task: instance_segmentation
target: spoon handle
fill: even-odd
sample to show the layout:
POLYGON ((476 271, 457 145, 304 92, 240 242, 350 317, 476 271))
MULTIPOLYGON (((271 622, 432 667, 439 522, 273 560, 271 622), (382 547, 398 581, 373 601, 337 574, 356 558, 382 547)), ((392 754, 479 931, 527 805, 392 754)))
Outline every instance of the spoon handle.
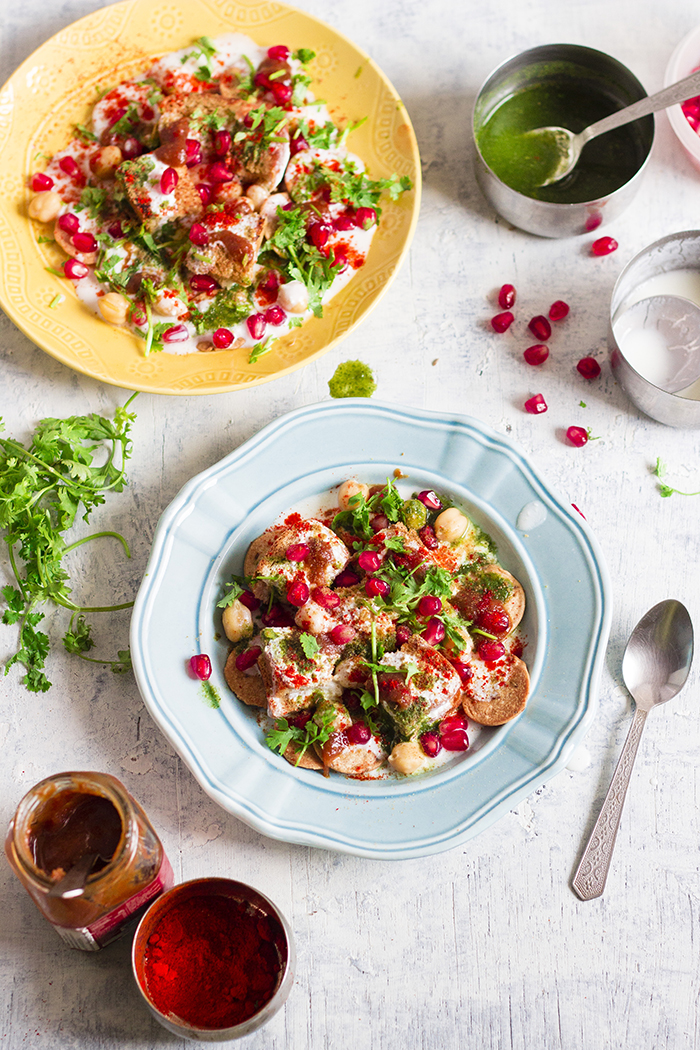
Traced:
POLYGON ((630 777, 648 712, 637 706, 627 737, 601 810, 584 852, 572 883, 574 890, 582 900, 590 900, 602 895, 605 886, 630 777))
POLYGON ((592 138, 647 115, 667 108, 672 105, 686 100, 700 93, 700 71, 696 71, 680 81, 664 89, 606 117, 591 125, 580 136, 587 142, 592 138))

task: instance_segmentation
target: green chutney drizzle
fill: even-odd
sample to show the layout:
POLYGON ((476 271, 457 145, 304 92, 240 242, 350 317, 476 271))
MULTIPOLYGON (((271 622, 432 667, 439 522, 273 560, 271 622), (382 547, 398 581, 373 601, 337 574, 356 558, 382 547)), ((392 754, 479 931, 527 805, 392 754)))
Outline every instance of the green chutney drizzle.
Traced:
POLYGON ((531 198, 556 203, 578 203, 595 200, 607 196, 630 180, 643 164, 649 137, 637 122, 607 133, 586 145, 574 170, 559 182, 546 186, 539 185, 554 168, 559 155, 553 142, 544 136, 526 136, 525 132, 548 126, 562 126, 576 133, 622 106, 600 91, 596 91, 591 84, 571 78, 563 78, 556 81, 546 80, 526 86, 507 98, 497 107, 477 133, 478 146, 487 165, 507 185, 531 198))
POLYGON ((200 692, 209 707, 217 710, 221 704, 221 698, 217 689, 208 681, 202 681, 200 692))
POLYGON ((328 384, 330 393, 333 398, 360 397, 371 397, 377 386, 372 370, 365 364, 358 360, 344 362, 338 365, 333 376, 328 384))

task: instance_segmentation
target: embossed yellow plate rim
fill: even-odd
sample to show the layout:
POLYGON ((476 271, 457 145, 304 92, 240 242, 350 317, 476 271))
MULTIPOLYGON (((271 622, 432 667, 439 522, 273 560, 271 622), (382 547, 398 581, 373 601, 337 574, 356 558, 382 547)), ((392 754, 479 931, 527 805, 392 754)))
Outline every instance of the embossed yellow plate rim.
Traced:
POLYGON ((282 4, 258 0, 125 0, 82 18, 46 42, 23 63, 0 91, 0 244, 4 263, 0 277, 0 307, 35 344, 74 370, 119 387, 164 394, 206 394, 236 390, 277 379, 325 353, 366 317, 396 274, 412 238, 420 203, 420 164, 417 144, 410 120, 393 86, 370 58, 335 30, 309 15, 282 4), (157 353, 145 358, 142 344, 129 332, 108 326, 80 303, 70 282, 49 272, 46 267, 58 268, 65 257, 55 246, 40 241, 52 231, 27 219, 29 174, 44 167, 45 159, 68 142, 73 124, 85 122, 98 91, 143 68, 148 57, 183 47, 200 35, 215 36, 227 32, 243 32, 261 45, 285 44, 313 49, 317 55, 310 67, 316 96, 325 100, 335 121, 368 120, 351 136, 350 147, 364 159, 371 178, 409 175, 415 188, 396 202, 383 201, 382 222, 374 238, 366 264, 326 308, 322 319, 315 318, 283 337, 270 353, 249 366, 246 349, 179 356, 157 353))

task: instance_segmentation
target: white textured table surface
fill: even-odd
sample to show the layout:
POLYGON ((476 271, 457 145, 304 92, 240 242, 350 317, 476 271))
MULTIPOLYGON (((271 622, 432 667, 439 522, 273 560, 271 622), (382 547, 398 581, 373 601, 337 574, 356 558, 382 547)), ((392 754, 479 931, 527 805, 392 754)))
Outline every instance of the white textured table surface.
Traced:
MULTIPOLYGON (((229 875, 254 884, 274 899, 289 917, 298 941, 298 977, 287 1007, 245 1044, 257 1048, 505 1048, 700 1047, 698 923, 700 916, 697 673, 677 700, 651 716, 639 756, 605 895, 592 903, 578 902, 569 884, 622 745, 633 707, 621 683, 620 662, 627 634, 646 609, 667 596, 682 599, 699 628, 698 499, 661 499, 650 470, 660 455, 678 488, 700 489, 698 433, 669 430, 637 414, 611 376, 606 351, 607 305, 619 269, 643 246, 667 233, 700 225, 700 181, 661 116, 648 177, 631 209, 604 232, 616 236, 620 250, 604 259, 589 256, 589 238, 543 241, 500 224, 481 197, 473 177, 469 119, 475 92, 487 73, 510 54, 541 43, 572 41, 606 50, 630 66, 650 91, 660 88, 671 51, 699 17, 687 0, 592 0, 574 5, 538 0, 453 3, 449 0, 306 0, 301 6, 346 34, 377 61, 403 97, 420 142, 425 184, 420 221, 409 257, 393 286, 369 319, 339 347, 298 373, 249 391, 202 398, 139 395, 129 489, 94 518, 126 534, 133 560, 105 565, 94 551, 75 563, 89 591, 124 600, 136 592, 159 515, 189 477, 207 467, 283 412, 328 397, 327 382, 339 361, 360 357, 377 372, 379 398, 412 406, 471 414, 519 441, 554 488, 582 509, 604 549, 614 584, 614 619, 597 717, 585 743, 592 763, 580 772, 566 770, 469 844, 433 858, 399 863, 372 862, 267 840, 221 810, 203 792, 147 716, 133 680, 80 662, 55 647, 49 668, 55 687, 44 696, 26 694, 15 672, 0 680, 0 820, 6 824, 22 794, 40 778, 65 768, 100 769, 117 775, 143 804, 162 836, 179 880, 207 874, 229 875), (500 338, 487 329, 495 291, 505 280, 517 285, 521 319, 543 311, 558 297, 569 301, 573 312, 551 341, 552 358, 539 373, 521 362, 525 321, 500 338), (600 439, 576 450, 562 441, 563 430, 573 423, 589 426, 600 439), (578 376, 574 363, 591 352, 603 363, 603 377, 591 385, 578 376), (522 402, 541 389, 550 407, 541 418, 524 414, 522 402)), ((8 1048, 147 1048, 179 1042, 149 1018, 132 983, 124 941, 94 955, 64 948, 4 863, 0 864, 0 1046, 8 1048)), ((42 416, 111 411, 126 395, 68 370, 32 345, 2 314, 0 321, 0 410, 9 433, 24 440, 42 416)), ((52 33, 102 5, 92 0, 26 1, 2 6, 2 81, 52 33)), ((128 642, 128 612, 95 625, 101 647, 128 642)), ((12 651, 12 629, 0 630, 0 661, 12 651)), ((9 570, 0 552, 0 578, 9 570)))

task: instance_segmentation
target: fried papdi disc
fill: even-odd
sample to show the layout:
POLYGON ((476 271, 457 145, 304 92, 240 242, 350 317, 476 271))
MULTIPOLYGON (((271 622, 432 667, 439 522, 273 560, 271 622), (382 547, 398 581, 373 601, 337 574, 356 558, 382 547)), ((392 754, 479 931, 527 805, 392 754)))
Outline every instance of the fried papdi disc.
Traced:
POLYGON ((264 684, 260 675, 250 675, 238 669, 235 662, 238 654, 234 648, 229 654, 224 669, 224 677, 230 688, 240 700, 247 705, 262 708, 267 708, 267 698, 264 684))
POLYGON ((299 755, 302 749, 292 741, 283 753, 283 756, 291 765, 314 770, 323 770, 323 764, 316 754, 312 747, 308 747, 299 759, 299 755))
POLYGON ((498 565, 490 565, 484 568, 485 574, 489 574, 498 576, 507 581, 512 586, 512 592, 509 596, 503 603, 504 607, 510 618, 511 622, 511 630, 515 629, 522 619, 525 609, 525 594, 522 586, 519 582, 510 572, 498 565))
POLYGON ((470 692, 470 683, 463 692, 462 703, 464 711, 468 718, 482 725, 496 726, 501 725, 511 720, 525 708, 529 693, 529 676, 526 665, 519 658, 509 654, 504 660, 499 662, 492 672, 484 671, 486 666, 479 659, 472 660, 471 665, 476 671, 475 677, 479 685, 478 690, 474 679, 474 689, 470 692), (477 695, 489 699, 476 699, 477 695))

